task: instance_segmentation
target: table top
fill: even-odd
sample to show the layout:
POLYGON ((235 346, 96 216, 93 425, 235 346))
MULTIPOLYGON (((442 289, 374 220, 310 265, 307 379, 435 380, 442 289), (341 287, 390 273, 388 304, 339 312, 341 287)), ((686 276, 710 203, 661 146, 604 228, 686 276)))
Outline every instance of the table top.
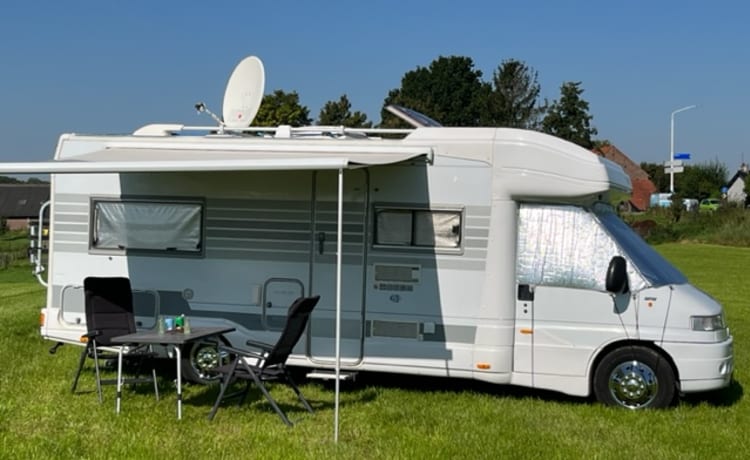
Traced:
POLYGON ((236 330, 232 327, 193 327, 190 333, 185 333, 181 331, 170 331, 160 334, 156 331, 147 330, 116 337, 112 338, 112 343, 123 344, 161 344, 180 345, 211 336, 224 334, 236 330))

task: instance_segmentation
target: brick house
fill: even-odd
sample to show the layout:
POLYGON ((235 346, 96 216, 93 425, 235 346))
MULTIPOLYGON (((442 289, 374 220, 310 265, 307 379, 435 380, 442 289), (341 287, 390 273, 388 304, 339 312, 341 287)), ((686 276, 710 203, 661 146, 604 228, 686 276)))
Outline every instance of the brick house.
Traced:
POLYGON ((616 147, 610 144, 606 144, 594 149, 594 153, 612 161, 621 166, 630 178, 633 190, 628 205, 629 211, 645 211, 649 206, 650 198, 651 194, 656 192, 657 188, 650 179, 647 173, 636 163, 616 147))
POLYGON ((15 230, 28 228, 29 223, 37 219, 41 205, 50 199, 50 184, 0 184, 0 218, 6 219, 6 228, 9 230, 15 230))

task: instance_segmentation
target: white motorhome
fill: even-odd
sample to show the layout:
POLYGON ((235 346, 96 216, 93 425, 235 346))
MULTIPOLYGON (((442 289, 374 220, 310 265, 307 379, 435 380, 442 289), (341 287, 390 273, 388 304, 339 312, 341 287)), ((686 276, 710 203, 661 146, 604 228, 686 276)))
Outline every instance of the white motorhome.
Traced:
MULTIPOLYGON (((677 393, 699 392, 728 386, 733 372, 732 341, 720 303, 698 289, 622 222, 609 204, 630 191, 630 181, 619 166, 571 143, 538 132, 498 128, 417 127, 398 139, 367 136, 362 131, 316 127, 306 129, 220 130, 220 134, 182 135, 190 128, 174 125, 147 126, 133 134, 100 136, 69 134, 61 136, 53 162, 0 164, 0 173, 52 172, 48 266, 41 279, 49 285, 40 334, 55 342, 78 343, 85 326, 82 284, 86 276, 128 276, 134 287, 138 327, 154 329, 158 315, 188 315, 194 325, 232 325, 236 330, 225 337, 231 345, 242 346, 248 338, 272 341, 278 334, 291 300, 304 293, 322 296, 306 334, 288 363, 316 370, 373 371, 463 378, 548 389, 632 408, 668 406, 677 393)), ((206 378, 218 357, 214 343, 199 344, 187 353, 189 378, 206 378)))

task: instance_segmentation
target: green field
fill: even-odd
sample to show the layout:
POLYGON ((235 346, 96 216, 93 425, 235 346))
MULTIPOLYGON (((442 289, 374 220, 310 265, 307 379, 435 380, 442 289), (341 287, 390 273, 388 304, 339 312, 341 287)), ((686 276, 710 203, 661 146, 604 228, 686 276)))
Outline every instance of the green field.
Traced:
POLYGON ((27 260, 27 250, 29 246, 29 237, 27 231, 10 231, 6 232, 0 233, 0 269, 4 269, 18 261, 27 260))
MULTIPOLYGON (((303 391, 317 412, 312 415, 303 410, 285 387, 274 387, 273 392, 296 425, 288 429, 257 393, 251 393, 251 402, 241 407, 222 407, 213 423, 205 420, 217 388, 186 385, 182 421, 176 421, 174 386, 169 376, 161 380, 162 401, 156 402, 148 388, 125 391, 121 415, 114 414, 114 387, 105 387, 105 403, 100 405, 94 392, 71 395, 69 388, 80 348, 65 345, 54 356, 46 352, 52 344, 39 338, 37 323, 44 293, 25 266, 0 271, 0 408, 0 458, 16 459, 35 458, 147 459, 248 458, 427 458, 656 458, 693 459, 746 457, 749 445, 750 405, 744 392, 750 366, 750 283, 747 278, 750 249, 690 244, 668 244, 657 248, 699 286, 723 303, 735 341, 736 380, 728 390, 686 398, 673 409, 632 412, 554 393, 476 383, 468 381, 365 374, 354 383, 342 383, 340 443, 333 444, 333 386, 315 381, 302 384, 303 391)), ((93 372, 84 372, 81 387, 94 390, 93 372)))

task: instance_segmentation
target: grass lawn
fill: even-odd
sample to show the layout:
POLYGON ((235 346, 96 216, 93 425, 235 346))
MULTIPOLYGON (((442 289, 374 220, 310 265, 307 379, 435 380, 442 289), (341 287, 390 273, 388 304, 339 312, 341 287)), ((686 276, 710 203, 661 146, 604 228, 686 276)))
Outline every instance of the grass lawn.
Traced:
POLYGON ((355 383, 342 382, 340 444, 333 444, 333 385, 312 381, 301 386, 317 413, 308 414, 285 387, 273 387, 273 392, 296 425, 288 429, 256 391, 243 407, 222 407, 212 423, 205 418, 216 395, 216 388, 186 384, 182 420, 176 421, 174 384, 168 376, 161 381, 162 400, 156 403, 148 386, 124 392, 122 414, 115 416, 113 386, 105 386, 105 404, 99 405, 94 389, 93 372, 84 372, 79 387, 93 392, 71 395, 70 384, 80 348, 64 345, 54 356, 46 352, 53 343, 40 339, 37 324, 44 293, 25 266, 0 271, 0 426, 0 458, 182 459, 205 458, 458 458, 462 459, 483 458, 742 458, 750 446, 750 408, 744 390, 750 366, 750 283, 745 275, 750 259, 750 249, 690 244, 670 244, 657 247, 696 284, 723 303, 735 341, 736 380, 728 390, 686 398, 679 406, 668 410, 629 412, 554 393, 456 380, 362 374, 355 383))
POLYGON ((0 234, 0 269, 4 269, 15 262, 21 260, 27 260, 27 250, 29 246, 29 240, 28 231, 8 231, 0 234))

